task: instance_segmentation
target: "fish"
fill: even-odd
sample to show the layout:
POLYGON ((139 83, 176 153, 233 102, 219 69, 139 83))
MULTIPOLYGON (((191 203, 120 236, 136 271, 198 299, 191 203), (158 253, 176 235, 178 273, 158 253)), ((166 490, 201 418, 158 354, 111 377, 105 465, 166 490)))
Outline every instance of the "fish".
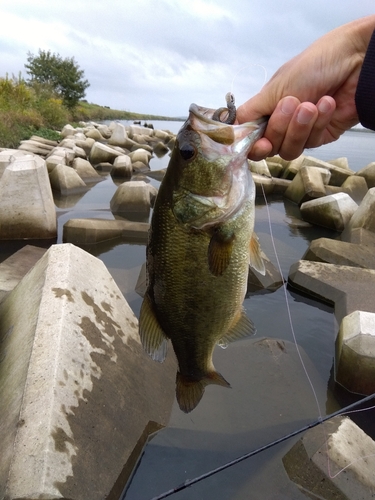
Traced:
POLYGON ((249 265, 264 274, 264 265, 258 240, 254 232, 255 188, 246 158, 254 142, 262 136, 267 123, 266 119, 235 125, 220 121, 214 109, 191 104, 188 118, 177 134, 176 142, 156 199, 151 220, 146 255, 147 289, 142 302, 139 319, 139 334, 144 349, 153 360, 161 362, 165 359, 170 339, 178 364, 176 379, 176 398, 181 410, 188 414, 199 404, 207 385, 214 384, 225 387, 231 386, 213 366, 213 353, 216 343, 224 347, 229 343, 254 334, 256 328, 244 312, 243 302, 247 288, 249 265))

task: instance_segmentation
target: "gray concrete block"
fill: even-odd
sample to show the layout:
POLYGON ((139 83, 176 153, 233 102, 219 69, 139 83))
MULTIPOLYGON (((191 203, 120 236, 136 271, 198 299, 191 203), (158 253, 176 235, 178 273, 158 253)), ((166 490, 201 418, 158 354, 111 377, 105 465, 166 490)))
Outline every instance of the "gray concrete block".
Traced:
POLYGON ((167 423, 174 396, 176 364, 174 358, 168 357, 163 365, 154 362, 145 354, 139 341, 137 320, 123 296, 102 262, 79 248, 69 244, 52 246, 0 305, 1 326, 0 401, 2 412, 0 423, 0 439, 3 447, 0 456, 0 497, 12 500, 23 498, 32 500, 42 498, 85 500, 101 500, 108 497, 116 484, 122 488, 129 474, 129 463, 134 464, 134 452, 151 420, 159 426, 167 423))

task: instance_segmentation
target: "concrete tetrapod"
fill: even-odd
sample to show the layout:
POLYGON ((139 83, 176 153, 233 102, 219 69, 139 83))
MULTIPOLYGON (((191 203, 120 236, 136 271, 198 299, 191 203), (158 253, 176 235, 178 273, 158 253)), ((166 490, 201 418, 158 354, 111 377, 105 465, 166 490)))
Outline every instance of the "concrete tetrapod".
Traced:
POLYGON ((6 167, 0 180, 0 239, 8 240, 27 239, 44 239, 55 238, 57 234, 56 215, 52 192, 45 162, 42 158, 34 155, 23 155, 17 157, 6 167))
POLYGON ((342 319, 336 343, 335 370, 335 377, 336 381, 350 391, 356 393, 367 395, 375 393, 375 313, 371 313, 362 311, 355 311, 342 319))
POLYGON ((138 336, 137 320, 103 263, 88 253, 71 244, 53 245, 0 305, 1 328, 0 335, 0 403, 2 410, 0 425, 0 498, 33 500, 43 498, 82 500, 118 499, 149 432, 153 432, 167 423, 174 396, 175 360, 169 356, 163 366, 153 362, 143 351, 138 336))

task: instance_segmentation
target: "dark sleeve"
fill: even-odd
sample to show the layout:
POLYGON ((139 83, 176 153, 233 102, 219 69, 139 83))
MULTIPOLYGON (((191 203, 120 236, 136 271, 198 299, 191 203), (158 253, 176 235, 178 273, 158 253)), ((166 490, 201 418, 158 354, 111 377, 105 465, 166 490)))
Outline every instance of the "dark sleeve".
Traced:
POLYGON ((355 103, 360 123, 366 128, 375 130, 375 31, 374 31, 364 59, 363 65, 360 74, 355 96, 355 103))

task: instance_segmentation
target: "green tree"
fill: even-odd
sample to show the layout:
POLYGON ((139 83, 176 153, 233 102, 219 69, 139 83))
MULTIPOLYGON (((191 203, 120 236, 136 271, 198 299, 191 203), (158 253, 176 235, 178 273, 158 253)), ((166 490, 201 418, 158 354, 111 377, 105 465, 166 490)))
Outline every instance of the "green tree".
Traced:
POLYGON ((24 64, 27 72, 30 76, 28 83, 31 85, 37 84, 45 86, 62 98, 64 105, 72 110, 85 95, 85 90, 90 86, 89 82, 84 77, 84 71, 80 69, 73 57, 63 59, 60 55, 39 49, 38 56, 29 52, 27 58, 28 64, 24 64))

